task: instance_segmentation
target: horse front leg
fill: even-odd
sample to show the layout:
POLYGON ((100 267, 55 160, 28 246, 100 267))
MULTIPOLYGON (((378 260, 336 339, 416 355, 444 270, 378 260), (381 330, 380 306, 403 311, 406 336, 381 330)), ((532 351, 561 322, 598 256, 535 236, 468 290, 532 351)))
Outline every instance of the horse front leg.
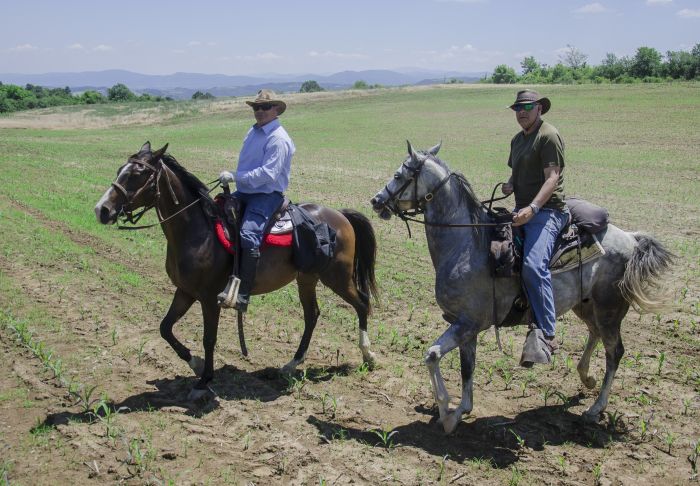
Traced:
POLYGON ((476 335, 473 338, 459 345, 462 385, 462 397, 459 406, 443 420, 443 426, 446 433, 452 433, 462 419, 463 414, 469 414, 473 408, 473 378, 475 366, 476 345, 477 343, 476 335))
POLYGON ((163 339, 167 341, 181 359, 187 362, 191 367, 196 365, 196 357, 193 358, 189 349, 185 346, 174 336, 173 331, 174 324, 190 309, 195 299, 178 288, 175 293, 169 309, 162 321, 160 325, 160 333, 163 339))
POLYGON ((438 338, 428 350, 425 356, 424 361, 427 366, 435 400, 438 407, 439 415, 439 422, 442 423, 446 433, 450 433, 454 428, 450 430, 444 425, 450 413, 449 408, 449 396, 442 376, 440 370, 439 363, 442 358, 465 340, 465 330, 463 326, 459 324, 451 324, 449 328, 438 338))
POLYGON ((203 337, 203 344, 205 356, 203 370, 200 379, 190 393, 188 399, 195 400, 207 394, 212 392, 208 385, 213 378, 214 360, 214 354, 217 337, 220 314, 220 310, 215 297, 201 302, 201 306, 203 317, 204 328, 203 337))

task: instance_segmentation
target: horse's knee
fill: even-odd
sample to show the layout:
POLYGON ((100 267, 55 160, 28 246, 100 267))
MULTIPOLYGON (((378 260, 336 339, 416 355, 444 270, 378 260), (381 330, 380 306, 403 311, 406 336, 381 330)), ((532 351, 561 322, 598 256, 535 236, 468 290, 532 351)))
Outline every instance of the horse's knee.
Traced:
POLYGON ((431 366, 437 363, 441 359, 441 355, 440 346, 436 345, 429 348, 424 357, 424 362, 427 366, 431 366))

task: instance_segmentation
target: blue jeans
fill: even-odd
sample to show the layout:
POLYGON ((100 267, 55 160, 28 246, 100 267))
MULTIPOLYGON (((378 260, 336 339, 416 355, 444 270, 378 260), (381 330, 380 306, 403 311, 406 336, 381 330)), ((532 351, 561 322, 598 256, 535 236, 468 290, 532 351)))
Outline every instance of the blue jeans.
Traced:
POLYGON ((241 224, 241 248, 244 250, 250 250, 259 249, 262 244, 263 236, 263 232, 267 223, 270 218, 283 202, 283 196, 280 192, 264 193, 243 193, 236 191, 233 195, 242 202, 245 206, 241 224))
POLYGON ((568 212, 548 209, 541 209, 535 217, 522 227, 524 233, 522 278, 534 316, 536 326, 542 330, 545 336, 555 336, 556 315, 549 265, 556 239, 568 221, 569 216, 568 212))

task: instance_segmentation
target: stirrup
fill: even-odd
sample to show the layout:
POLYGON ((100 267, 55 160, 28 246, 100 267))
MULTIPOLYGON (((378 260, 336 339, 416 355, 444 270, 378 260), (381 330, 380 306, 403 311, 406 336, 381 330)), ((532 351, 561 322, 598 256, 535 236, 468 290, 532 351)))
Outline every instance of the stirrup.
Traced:
POLYGON ((217 295, 217 302, 220 307, 225 308, 235 308, 237 304, 237 299, 241 281, 239 278, 232 274, 229 278, 226 288, 222 292, 217 295))

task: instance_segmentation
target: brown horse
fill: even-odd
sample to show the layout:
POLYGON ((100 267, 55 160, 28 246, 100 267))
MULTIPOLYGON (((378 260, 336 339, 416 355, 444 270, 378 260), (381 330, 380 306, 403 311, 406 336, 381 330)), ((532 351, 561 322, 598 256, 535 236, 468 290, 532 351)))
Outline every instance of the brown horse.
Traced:
MULTIPOLYGON (((118 171, 116 179, 94 207, 98 221, 103 224, 114 224, 121 215, 131 222, 135 210, 155 207, 167 242, 166 271, 177 289, 169 309, 160 326, 161 335, 200 377, 189 397, 195 398, 204 394, 213 376, 213 358, 220 315, 216 296, 225 287, 234 259, 220 244, 214 231, 214 222, 218 216, 218 209, 205 185, 185 169, 171 156, 165 153, 167 145, 153 153, 148 141, 118 171), (196 356, 175 337, 172 331, 174 325, 189 309, 196 300, 200 302, 204 324, 203 343, 205 354, 204 362, 196 356)), ((367 317, 371 310, 371 297, 377 298, 377 290, 374 275, 376 240, 370 221, 361 213, 348 209, 338 210, 311 204, 303 204, 304 208, 320 221, 325 222, 336 231, 335 258, 321 274, 299 273, 293 264, 291 247, 263 246, 253 291, 253 295, 271 292, 297 280, 299 297, 303 308, 305 327, 299 346, 293 358, 282 370, 291 373, 304 360, 319 314, 315 287, 319 280, 354 308, 359 318, 359 345, 365 362, 374 365, 367 329, 367 317)))

